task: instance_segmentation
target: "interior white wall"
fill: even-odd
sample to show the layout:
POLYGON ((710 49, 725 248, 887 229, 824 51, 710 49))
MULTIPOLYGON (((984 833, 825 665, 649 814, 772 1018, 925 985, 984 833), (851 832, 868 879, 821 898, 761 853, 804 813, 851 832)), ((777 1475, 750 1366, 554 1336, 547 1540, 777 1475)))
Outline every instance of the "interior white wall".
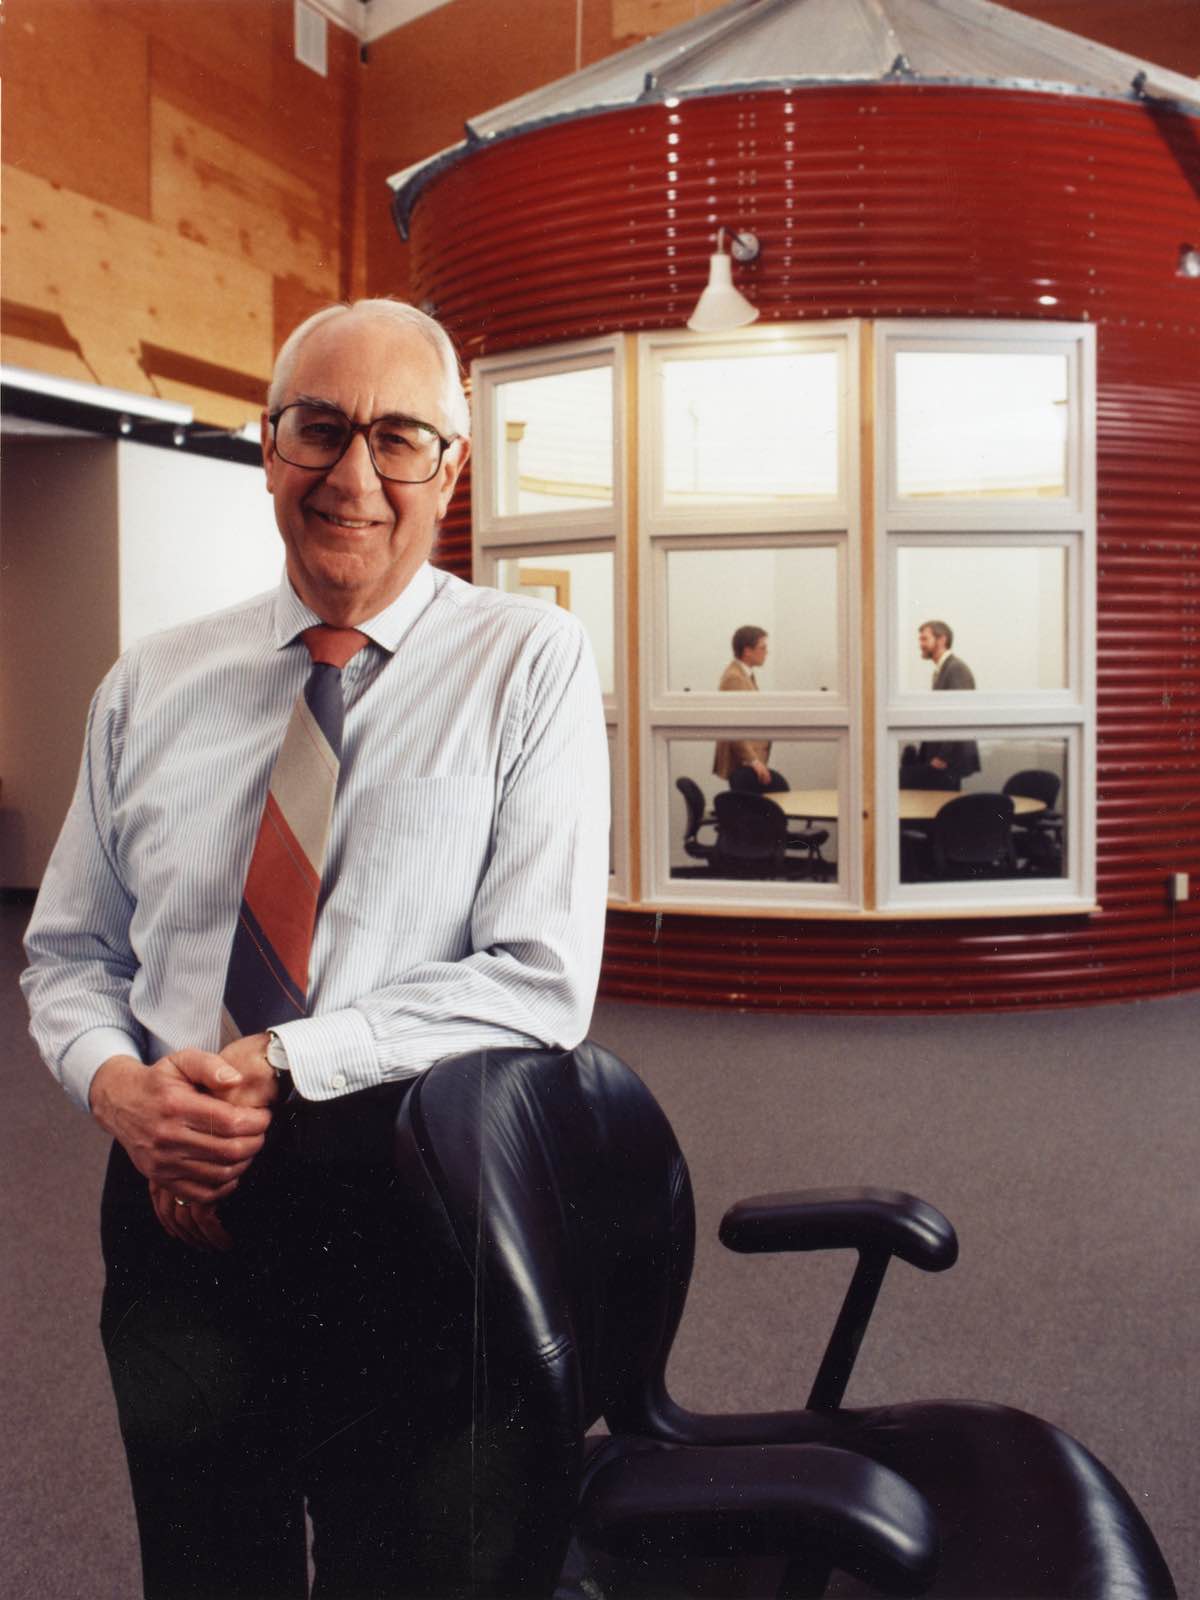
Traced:
POLYGON ((244 599, 278 584, 282 563, 282 548, 261 467, 223 461, 123 441, 117 446, 120 531, 120 646, 123 650, 140 638, 244 599))
POLYGON ((118 654, 116 446, 110 441, 86 436, 6 436, 3 449, 3 531, 0 549, 0 633, 3 667, 0 686, 0 888, 31 888, 39 883, 74 788, 88 706, 94 687, 118 654))
POLYGON ((897 564, 897 618, 898 682, 904 691, 928 689, 933 669, 919 654, 916 635, 922 622, 934 618, 946 621, 954 631, 954 652, 970 665, 978 690, 1017 691, 1064 686, 1065 634, 1064 584, 1065 568, 1062 547, 1040 548, 1012 545, 1008 547, 911 547, 901 552, 897 564))
POLYGON ((674 690, 690 692, 713 691, 731 658, 731 637, 738 627, 750 623, 768 632, 768 661, 754 671, 761 689, 835 689, 839 672, 837 635, 838 603, 835 552, 827 546, 811 552, 758 547, 702 553, 714 559, 693 564, 678 558, 693 552, 672 553, 668 561, 668 684, 674 690), (814 583, 814 564, 821 578, 814 583))
MULTIPOLYGON (((1037 769, 1054 773, 1064 785, 1066 778, 1066 742, 1060 738, 1039 739, 1018 737, 978 740, 981 771, 964 780, 963 787, 966 791, 996 792, 1002 790, 1005 782, 1018 771, 1037 769)), ((1059 806, 1063 804, 1064 794, 1060 789, 1059 806)))
POLYGON ((119 653, 139 638, 275 586, 281 569, 281 547, 261 469, 135 444, 85 436, 12 436, 4 440, 4 516, 0 622, 4 666, 0 684, 0 887, 29 888, 39 884, 74 788, 88 706, 95 687, 119 653))

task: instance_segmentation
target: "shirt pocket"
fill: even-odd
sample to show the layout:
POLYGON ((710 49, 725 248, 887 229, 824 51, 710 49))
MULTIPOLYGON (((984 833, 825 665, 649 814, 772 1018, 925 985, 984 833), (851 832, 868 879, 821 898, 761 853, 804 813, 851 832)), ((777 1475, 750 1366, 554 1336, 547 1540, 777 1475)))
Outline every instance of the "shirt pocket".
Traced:
POLYGON ((487 777, 439 776, 397 779, 368 786, 346 837, 344 869, 338 874, 338 898, 342 912, 361 925, 382 932, 405 943, 412 939, 417 960, 457 956, 465 948, 477 890, 490 857, 495 799, 494 781, 487 777))

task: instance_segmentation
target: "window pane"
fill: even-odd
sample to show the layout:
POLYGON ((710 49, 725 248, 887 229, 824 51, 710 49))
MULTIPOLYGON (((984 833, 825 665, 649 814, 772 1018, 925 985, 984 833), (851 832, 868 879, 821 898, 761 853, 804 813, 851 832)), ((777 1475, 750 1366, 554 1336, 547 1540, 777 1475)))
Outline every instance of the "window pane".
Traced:
POLYGON ((503 591, 522 594, 550 604, 557 604, 577 615, 586 628, 595 655, 603 694, 615 693, 613 562, 612 552, 565 552, 541 548, 536 554, 498 560, 496 586, 503 591))
POLYGON ((1068 363, 1066 355, 1048 354, 941 352, 898 352, 896 356, 896 478, 899 495, 916 499, 1030 497, 1061 498, 1067 493, 1068 363))
POLYGON ((613 504, 612 371, 606 366, 499 383, 495 390, 496 512, 502 516, 569 510, 590 510, 613 504))
POLYGON ((751 548, 671 551, 667 553, 668 657, 668 689, 685 692, 711 691, 721 686, 731 659, 733 634, 740 628, 751 626, 766 631, 766 659, 748 666, 761 690, 835 692, 840 684, 838 551, 832 546, 796 548, 751 548))
POLYGON ((766 354, 665 361, 662 368, 663 490, 666 507, 701 507, 733 501, 761 505, 835 499, 839 492, 839 357, 833 350, 803 354, 766 354))
POLYGON ((1060 738, 996 737, 980 740, 940 739, 935 736, 904 746, 899 771, 900 878, 905 883, 1063 877, 1066 869, 1066 741, 1060 738), (1003 795, 1013 799, 1013 817, 1004 814, 1003 795), (961 797, 973 797, 969 805, 946 809, 961 797))
POLYGON ((940 545, 900 548, 897 558, 897 640, 899 656, 894 680, 903 691, 929 690, 934 672, 934 660, 922 655, 918 637, 921 626, 932 619, 946 623, 951 630, 953 655, 968 665, 976 688, 987 691, 1055 690, 1067 687, 1067 551, 1062 547, 940 545))
MULTIPOLYGON (((737 811, 762 811, 752 803, 766 792, 745 771, 729 780, 714 773, 714 740, 671 739, 669 753, 670 794, 670 876, 674 879, 808 881, 834 881, 837 875, 838 744, 832 740, 753 741, 784 788, 768 792, 766 820, 752 815, 739 817, 737 811), (753 796, 750 807, 736 809, 725 825, 716 822, 717 797, 745 788, 753 796)), ((734 741, 737 754, 745 754, 742 741, 734 741)))

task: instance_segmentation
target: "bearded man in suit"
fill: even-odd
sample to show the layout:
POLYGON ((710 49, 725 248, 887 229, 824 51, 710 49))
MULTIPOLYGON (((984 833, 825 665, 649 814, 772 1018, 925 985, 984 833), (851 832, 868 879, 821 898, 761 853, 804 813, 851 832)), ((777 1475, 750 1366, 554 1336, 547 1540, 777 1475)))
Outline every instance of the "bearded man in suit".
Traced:
MULTIPOLYGON (((907 788, 931 788, 960 789, 963 778, 979 771, 981 767, 977 743, 969 740, 923 741, 911 757, 912 746, 908 747, 901 769, 901 786, 907 788)), ((953 631, 948 623, 934 619, 922 623, 918 631, 918 645, 923 659, 932 661, 934 670, 931 686, 932 690, 975 690, 974 675, 966 662, 952 653, 953 631)))

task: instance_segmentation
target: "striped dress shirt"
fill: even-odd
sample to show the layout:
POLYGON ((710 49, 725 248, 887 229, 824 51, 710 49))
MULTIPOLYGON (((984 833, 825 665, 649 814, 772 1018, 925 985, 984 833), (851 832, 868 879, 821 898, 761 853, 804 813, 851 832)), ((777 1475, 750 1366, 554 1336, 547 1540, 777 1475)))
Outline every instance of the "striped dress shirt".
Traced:
MULTIPOLYGON (((341 770, 311 961, 310 1016, 279 1028, 300 1095, 317 1101, 414 1074, 445 1055, 486 1046, 577 1043, 586 1032, 599 973, 608 867, 607 744, 596 668, 581 624, 564 611, 469 584, 425 565, 391 607, 361 627, 372 641, 344 670, 346 711, 341 770)), ((91 1077, 107 1057, 126 1052, 149 1062, 180 1047, 217 1048, 223 983, 237 911, 272 766, 311 663, 298 633, 319 619, 298 600, 285 575, 277 592, 137 643, 111 669, 92 702, 79 781, 25 940, 30 965, 22 978, 37 1046, 70 1095, 86 1108, 91 1077)))

